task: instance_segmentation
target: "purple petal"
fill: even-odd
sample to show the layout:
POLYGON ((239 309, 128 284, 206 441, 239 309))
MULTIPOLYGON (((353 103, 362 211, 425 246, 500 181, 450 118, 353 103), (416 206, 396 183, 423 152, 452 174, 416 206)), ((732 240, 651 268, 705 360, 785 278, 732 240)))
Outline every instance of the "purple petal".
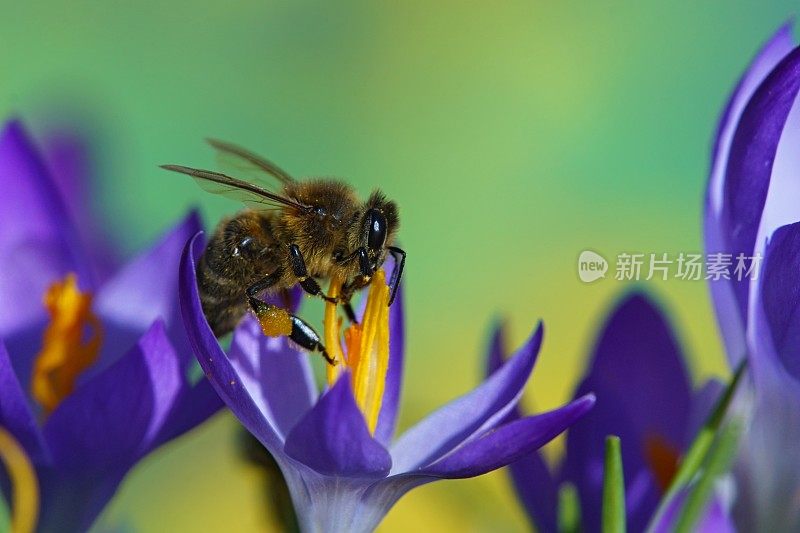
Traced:
POLYGON ((92 201, 92 195, 98 188, 97 177, 94 166, 95 155, 91 146, 96 139, 92 139, 84 125, 69 123, 47 133, 44 142, 44 154, 53 177, 71 219, 75 224, 83 249, 92 251, 91 256, 94 279, 101 284, 116 270, 119 263, 120 251, 111 238, 107 225, 97 223, 103 219, 98 208, 98 203, 92 201))
MULTIPOLYGON (((556 511, 558 502, 558 487, 538 449, 509 465, 508 469, 518 498, 528 514, 531 521, 536 527, 538 531, 557 531, 556 511)), ((494 328, 490 339, 486 364, 485 375, 489 376, 500 368, 504 364, 506 357, 505 326, 499 322, 494 328)), ((518 405, 509 415, 505 422, 522 418, 518 405)))
POLYGON ((101 469, 107 466, 126 462, 133 463, 142 453, 147 453, 176 401, 181 379, 177 357, 167 337, 164 325, 158 320, 145 334, 134 348, 113 365, 68 396, 49 417, 44 428, 45 437, 51 446, 55 463, 66 469, 101 469))
POLYGON ((795 379, 800 395, 800 275, 800 222, 781 228, 774 234, 767 247, 763 273, 760 283, 760 291, 755 293, 761 297, 761 304, 755 312, 763 312, 772 342, 771 350, 752 350, 751 359, 755 372, 761 371, 766 366, 777 366, 795 379))
POLYGON ((558 485, 538 450, 509 465, 509 469, 517 496, 537 530, 543 532, 557 532, 558 485))
MULTIPOLYGON (((709 179, 707 195, 708 222, 717 223, 723 204, 723 190, 726 168, 735 129, 748 102, 758 87, 773 69, 794 47, 791 22, 787 22, 766 42, 753 59, 732 93, 718 124, 715 138, 712 161, 712 167, 709 179)), ((724 248, 720 246, 708 249, 716 251, 724 248)))
POLYGON ((177 437, 201 424, 224 407, 224 403, 208 380, 204 377, 194 385, 189 384, 186 374, 182 373, 183 384, 176 402, 154 444, 157 447, 177 437))
POLYGON ((117 331, 116 342, 103 352, 97 365, 99 369, 111 363, 125 345, 119 346, 122 341, 142 332, 155 320, 160 319, 164 321, 168 329, 169 336, 175 344, 184 366, 192 359, 184 329, 180 320, 178 308, 178 272, 181 253, 186 242, 202 228, 197 212, 191 212, 182 221, 163 236, 155 245, 128 264, 103 286, 95 298, 95 309, 106 327, 117 331))
POLYGON ((241 379, 223 351, 205 319, 199 297, 195 273, 195 259, 202 248, 202 234, 200 233, 189 240, 182 255, 179 276, 179 294, 182 316, 189 340, 195 354, 208 379, 221 398, 243 425, 267 447, 273 455, 282 454, 283 442, 242 383, 241 379))
POLYGON ((543 328, 541 322, 528 342, 505 364, 478 387, 471 392, 451 402, 433 413, 402 435, 392 448, 392 456, 394 463, 393 472, 402 472, 414 470, 426 466, 449 452, 476 432, 500 421, 514 408, 531 373, 542 342, 543 328))
POLYGON ((41 298, 50 284, 62 278, 69 272, 77 272, 82 288, 92 287, 92 280, 79 248, 77 237, 70 225, 66 210, 38 153, 19 122, 8 122, 0 135, 0 178, 3 184, 3 195, 0 204, 0 270, 4 273, 0 278, 0 336, 5 336, 20 327, 44 315, 41 298))
MULTIPOLYGON (((591 391, 597 395, 598 401, 592 412, 568 431, 566 457, 563 469, 564 479, 572 482, 579 490, 584 521, 590 531, 599 530, 602 495, 603 452, 606 435, 618 435, 624 443, 622 453, 627 489, 645 471, 651 479, 645 450, 649 440, 681 450, 690 407, 690 387, 681 352, 666 321, 658 309, 644 294, 632 294, 624 299, 612 313, 597 342, 588 374, 577 390, 576 397, 591 391)), ((633 531, 643 527, 658 501, 657 488, 650 483, 648 493, 636 499, 640 508, 629 508, 629 524, 633 531)))
MULTIPOLYGON (((404 367, 405 341, 404 294, 403 283, 401 283, 395 300, 389 310, 390 350, 388 367, 382 403, 374 435, 379 442, 385 446, 389 445, 394 435, 396 427, 404 367)), ((391 271, 387 268, 387 276, 391 277, 391 271)))
MULTIPOLYGON (((791 34, 792 27, 791 23, 787 23, 766 43, 753 60, 734 91, 721 118, 718 126, 707 193, 704 220, 706 251, 710 254, 730 249, 727 232, 721 221, 724 196, 725 175, 733 136, 746 105, 757 88, 779 61, 789 53, 794 46, 791 34)), ((744 354, 746 346, 745 335, 745 313, 735 299, 733 284, 725 280, 720 280, 709 285, 729 360, 735 365, 744 354)))
POLYGON ((313 406, 317 397, 317 390, 309 359, 312 355, 289 348, 286 338, 269 338, 264 336, 258 323, 250 314, 235 331, 229 354, 230 361, 248 392, 263 413, 267 415, 273 426, 283 438, 313 406))
POLYGON ((54 466, 42 472, 43 528, 58 526, 58 530, 86 530, 113 495, 122 479, 136 461, 151 450, 176 400, 180 381, 178 360, 167 338, 163 324, 157 322, 125 356, 65 399, 50 416, 44 427, 44 435, 52 451, 54 466))
POLYGON ((16 439, 24 448, 32 461, 39 463, 49 461, 49 453, 44 442, 42 435, 28 403, 28 399, 19 382, 13 368, 4 344, 0 341, 0 402, 0 427, 4 427, 13 434, 16 439))
POLYGON ((287 437, 284 453, 321 474, 339 477, 385 477, 391 467, 391 458, 388 452, 378 441, 371 437, 364 418, 357 405, 352 393, 349 373, 346 373, 329 389, 291 431, 287 437))
POLYGON ((417 473, 446 478, 466 478, 478 476, 507 465, 538 449, 571 426, 591 409, 595 402, 594 395, 589 394, 555 410, 535 416, 519 419, 489 431, 477 438, 473 439, 438 461, 417 473))
MULTIPOLYGON (((720 219, 724 244, 728 247, 725 251, 736 257, 740 253, 750 257, 756 248, 756 239, 761 221, 779 142, 800 85, 800 49, 795 49, 781 61, 758 88, 744 110, 732 140, 723 190, 723 201, 720 219)), ((746 316, 749 280, 736 281, 732 279, 733 288, 742 316, 746 316)))
POLYGON ((176 226, 166 233, 157 243, 127 265, 102 287, 95 300, 95 308, 105 319, 117 321, 143 329, 160 317, 169 327, 177 317, 177 304, 178 268, 182 251, 187 241, 202 229, 198 214, 193 211, 176 226))

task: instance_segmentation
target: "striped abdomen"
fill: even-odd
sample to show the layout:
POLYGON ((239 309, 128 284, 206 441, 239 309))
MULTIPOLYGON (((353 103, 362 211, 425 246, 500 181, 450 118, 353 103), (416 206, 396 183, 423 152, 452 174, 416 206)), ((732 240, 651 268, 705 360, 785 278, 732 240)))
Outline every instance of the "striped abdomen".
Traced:
MULTIPOLYGON (((215 335, 222 336, 233 330, 247 310, 246 288, 280 267, 279 254, 281 247, 274 235, 273 223, 274 219, 271 212, 262 213, 251 211, 244 211, 231 218, 220 222, 197 265, 196 273, 202 306, 206 317, 215 335)), ((286 288, 277 285, 276 290, 286 288)))

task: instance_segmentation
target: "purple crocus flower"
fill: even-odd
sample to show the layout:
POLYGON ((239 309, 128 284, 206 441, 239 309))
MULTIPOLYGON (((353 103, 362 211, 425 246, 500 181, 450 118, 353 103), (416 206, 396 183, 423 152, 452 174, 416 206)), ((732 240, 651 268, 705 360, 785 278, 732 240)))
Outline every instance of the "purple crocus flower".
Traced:
MULTIPOLYGON (((94 267, 105 259, 82 247, 77 228, 71 224, 66 204, 36 148, 18 121, 10 121, 0 133, 0 179, 4 185, 0 205, 0 426, 20 444, 35 470, 40 493, 39 529, 45 531, 75 531, 88 529, 115 492, 125 475, 139 460, 160 445, 194 427, 222 406, 207 380, 191 380, 189 370, 194 363, 178 314, 178 264, 183 243, 201 227, 194 213, 168 232, 156 245, 133 260, 100 285, 94 267)), ((0 484, 6 492, 10 481, 4 478, 0 484)))
MULTIPOLYGON (((552 412, 502 423, 516 405, 531 372, 542 341, 542 326, 538 327, 528 342, 506 363, 476 389, 436 411, 392 442, 400 393, 404 355, 403 332, 403 297, 401 293, 388 312, 389 357, 385 383, 373 432, 352 391, 351 382, 360 379, 356 373, 342 372, 328 389, 320 394, 313 380, 308 355, 291 349, 284 339, 268 339, 262 335, 258 322, 248 316, 235 331, 229 353, 224 353, 203 316, 195 276, 195 262, 203 247, 199 235, 188 244, 181 263, 180 281, 182 314, 197 358, 218 393, 247 429, 270 451, 284 474, 303 531, 371 531, 401 496, 413 488, 436 480, 474 477, 506 465, 545 444, 585 414, 595 401, 590 394, 552 412)), ((386 305, 378 299, 378 315, 386 305)))
MULTIPOLYGON (((509 467, 517 494, 530 518, 540 531, 558 531, 557 519, 559 491, 568 483, 576 489, 580 509, 582 530, 591 532, 601 530, 605 440, 608 435, 620 436, 626 488, 626 519, 629 531, 643 531, 676 471, 678 459, 685 450, 710 409, 722 386, 713 380, 696 393, 692 391, 682 352, 667 321, 656 304, 643 294, 636 292, 625 297, 611 313, 598 338, 586 374, 577 388, 575 398, 592 389, 598 397, 593 410, 568 430, 565 457, 553 473, 538 452, 530 454, 509 467)), ((488 373, 496 372, 504 359, 502 328, 497 328, 493 336, 488 359, 488 373)), ((705 520, 713 520, 714 531, 727 531, 725 513, 709 513, 705 520)))
POLYGON ((713 300, 730 361, 735 364, 746 356, 751 378, 744 402, 751 416, 735 473, 738 498, 735 507, 735 520, 742 530, 793 531, 800 529, 800 463, 796 449, 800 438, 800 245, 800 149, 800 105, 796 104, 800 85, 800 51, 794 44, 789 23, 778 31, 756 56, 732 95, 718 127, 706 202, 705 227, 707 250, 764 257, 760 275, 742 280, 722 280, 710 284, 713 300))

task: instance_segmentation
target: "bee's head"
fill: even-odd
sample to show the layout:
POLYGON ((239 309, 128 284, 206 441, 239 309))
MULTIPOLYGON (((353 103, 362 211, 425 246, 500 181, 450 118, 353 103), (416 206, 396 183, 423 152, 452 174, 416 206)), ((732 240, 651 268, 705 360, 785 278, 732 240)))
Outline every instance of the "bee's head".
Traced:
POLYGON ((366 248, 373 270, 382 264, 385 257, 386 246, 391 245, 399 225, 398 211, 397 206, 394 202, 389 200, 379 191, 375 191, 363 205, 363 209, 360 213, 360 218, 352 228, 350 242, 354 250, 361 247, 366 248))

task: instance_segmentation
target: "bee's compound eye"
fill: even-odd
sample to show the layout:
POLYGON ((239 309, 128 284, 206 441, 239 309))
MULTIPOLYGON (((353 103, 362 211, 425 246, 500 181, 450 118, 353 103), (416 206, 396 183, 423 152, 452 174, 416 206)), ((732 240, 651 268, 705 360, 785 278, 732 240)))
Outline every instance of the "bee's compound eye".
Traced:
POLYGON ((367 244, 370 249, 375 250, 382 249, 385 243, 387 230, 387 223, 385 218, 381 212, 376 209, 371 209, 366 213, 365 223, 367 234, 367 244))

